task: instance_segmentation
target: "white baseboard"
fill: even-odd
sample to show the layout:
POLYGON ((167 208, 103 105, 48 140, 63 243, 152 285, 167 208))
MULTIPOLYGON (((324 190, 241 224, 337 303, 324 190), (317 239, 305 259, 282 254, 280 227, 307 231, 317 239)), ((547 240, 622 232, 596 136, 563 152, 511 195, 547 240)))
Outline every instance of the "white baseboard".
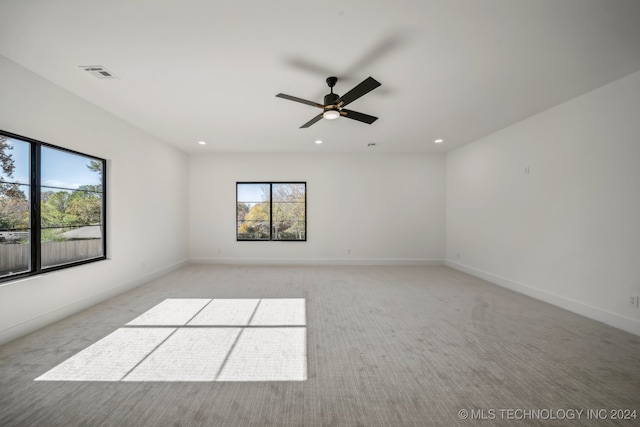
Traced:
POLYGON ((381 259, 347 258, 326 258, 322 259, 314 258, 310 259, 294 258, 193 258, 189 261, 193 264, 210 264, 233 265, 333 265, 352 266, 372 265, 423 266, 440 266, 445 265, 444 260, 432 259, 381 259))
POLYGON ((60 307, 38 316, 27 320, 0 331, 0 345, 7 343, 49 325, 81 311, 91 307, 157 278, 169 273, 188 264, 188 260, 185 260, 168 266, 125 283, 108 289, 67 305, 60 307))
POLYGON ((490 273, 462 264, 448 260, 444 263, 450 267, 514 291, 551 304, 572 312, 606 324, 636 335, 640 336, 640 321, 635 319, 630 318, 595 307, 588 304, 561 296, 515 281, 490 273))

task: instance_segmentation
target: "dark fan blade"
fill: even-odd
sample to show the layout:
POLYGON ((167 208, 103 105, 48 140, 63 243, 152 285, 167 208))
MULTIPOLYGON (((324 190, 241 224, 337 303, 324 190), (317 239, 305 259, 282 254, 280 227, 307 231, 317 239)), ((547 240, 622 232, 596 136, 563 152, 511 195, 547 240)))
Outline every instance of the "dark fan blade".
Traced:
POLYGON ((345 117, 369 124, 371 124, 379 118, 365 114, 350 110, 344 109, 341 110, 341 115, 345 117))
POLYGON ((371 77, 369 77, 366 79, 337 100, 335 105, 337 105, 340 107, 345 106, 371 91, 382 84, 371 77))
POLYGON ((323 118, 323 113, 320 113, 320 114, 316 116, 308 122, 301 126, 300 128, 307 128, 309 127, 323 118))
POLYGON ((320 104, 310 101, 306 100, 296 97, 280 93, 275 96, 285 99, 305 104, 319 108, 324 108, 324 106, 320 104))

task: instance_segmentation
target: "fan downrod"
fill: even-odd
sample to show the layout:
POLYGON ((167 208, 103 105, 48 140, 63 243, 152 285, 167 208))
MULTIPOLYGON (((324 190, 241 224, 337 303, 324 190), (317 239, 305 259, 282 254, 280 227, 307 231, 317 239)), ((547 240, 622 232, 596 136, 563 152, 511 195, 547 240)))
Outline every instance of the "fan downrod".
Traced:
POLYGON ((337 77, 327 77, 326 81, 331 90, 330 94, 325 95, 324 100, 325 110, 330 109, 334 109, 333 104, 339 99, 339 95, 333 93, 333 88, 338 80, 337 77))

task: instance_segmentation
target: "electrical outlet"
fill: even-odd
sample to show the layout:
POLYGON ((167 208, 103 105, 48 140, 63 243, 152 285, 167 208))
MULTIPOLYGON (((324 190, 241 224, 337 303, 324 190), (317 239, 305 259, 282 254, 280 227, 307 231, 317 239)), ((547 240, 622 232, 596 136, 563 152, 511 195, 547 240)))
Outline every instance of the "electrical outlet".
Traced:
POLYGON ((633 307, 638 308, 638 296, 631 295, 630 297, 629 295, 629 305, 633 307))

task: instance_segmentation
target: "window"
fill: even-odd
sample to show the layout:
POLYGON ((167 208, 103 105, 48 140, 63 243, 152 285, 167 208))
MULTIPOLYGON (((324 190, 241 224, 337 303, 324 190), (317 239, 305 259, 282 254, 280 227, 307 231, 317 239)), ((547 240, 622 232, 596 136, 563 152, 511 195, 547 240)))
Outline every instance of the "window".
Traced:
POLYGON ((105 219, 105 160, 82 154, 16 135, 0 131, 0 281, 36 274, 106 258, 105 219))
POLYGON ((306 241, 306 182, 237 182, 236 187, 236 221, 237 241, 306 241))

